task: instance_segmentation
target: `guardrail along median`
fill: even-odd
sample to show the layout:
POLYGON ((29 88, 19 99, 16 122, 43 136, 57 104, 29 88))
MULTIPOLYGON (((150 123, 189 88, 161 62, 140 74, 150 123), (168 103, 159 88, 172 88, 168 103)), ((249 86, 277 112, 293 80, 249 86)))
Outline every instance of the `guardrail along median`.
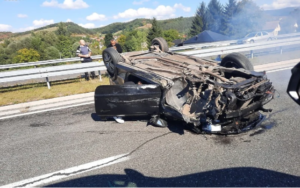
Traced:
POLYGON ((19 81, 35 79, 40 78, 45 78, 45 80, 49 89, 51 88, 49 80, 49 77, 60 76, 86 72, 97 71, 98 71, 99 75, 100 81, 102 80, 101 73, 101 71, 106 70, 106 68, 103 62, 99 63, 100 62, 90 62, 92 63, 87 63, 68 65, 57 66, 53 67, 39 68, 30 69, 26 70, 12 71, 4 72, 0 73, 0 83, 14 82, 19 81))
MULTIPOLYGON (((276 37, 281 40, 276 40, 264 42, 260 42, 249 44, 233 45, 229 45, 237 41, 235 40, 210 43, 198 44, 179 47, 174 47, 170 48, 170 52, 175 52, 180 50, 184 50, 193 49, 185 52, 179 52, 180 54, 189 55, 200 57, 219 56, 235 52, 250 52, 250 57, 253 58, 254 54, 254 50, 263 50, 275 48, 279 48, 280 53, 283 54, 283 47, 290 46, 296 46, 300 48, 300 33, 293 33, 295 34, 280 35, 276 37), (207 49, 196 50, 194 49, 204 47, 207 46, 222 46, 219 47, 207 49)), ((50 89, 49 77, 68 75, 87 72, 95 71, 99 71, 99 76, 101 81, 101 71, 106 70, 106 68, 103 62, 99 63, 95 62, 85 63, 69 65, 64 65, 52 67, 40 68, 35 68, 23 70, 0 72, 0 83, 15 82, 40 78, 44 78, 47 83, 48 88, 50 89)), ((33 62, 3 65, 0 65, 0 69, 5 69, 35 66, 53 64, 68 62, 80 61, 80 57, 70 58, 33 62)), ((95 60, 102 59, 102 55, 98 55, 90 57, 95 60)))

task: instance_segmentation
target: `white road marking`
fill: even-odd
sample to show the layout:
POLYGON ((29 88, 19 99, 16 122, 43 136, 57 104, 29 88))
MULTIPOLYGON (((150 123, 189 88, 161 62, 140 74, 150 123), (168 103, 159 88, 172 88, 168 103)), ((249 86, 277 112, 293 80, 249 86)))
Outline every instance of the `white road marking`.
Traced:
POLYGON ((278 69, 267 71, 265 72, 269 73, 276 72, 286 70, 290 70, 294 67, 287 67, 285 68, 278 69))
POLYGON ((89 163, 73 167, 63 170, 58 171, 51 173, 28 179, 2 186, 0 188, 15 187, 32 187, 44 185, 48 184, 52 182, 56 181, 73 176, 104 167, 121 162, 123 162, 130 159, 127 155, 129 154, 121 154, 123 155, 119 155, 103 159, 89 163))
POLYGON ((23 116, 35 114, 40 113, 52 111, 64 109, 75 107, 81 106, 85 105, 94 104, 94 100, 93 102, 83 103, 72 105, 60 107, 49 109, 42 110, 30 112, 18 114, 12 115, 10 116, 0 117, 0 120, 12 118, 23 116))

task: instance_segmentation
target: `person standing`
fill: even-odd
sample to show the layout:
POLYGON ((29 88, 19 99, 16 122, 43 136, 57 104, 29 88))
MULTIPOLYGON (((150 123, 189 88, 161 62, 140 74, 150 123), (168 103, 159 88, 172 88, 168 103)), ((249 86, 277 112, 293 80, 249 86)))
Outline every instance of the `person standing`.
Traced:
POLYGON ((122 53, 123 50, 122 49, 121 45, 118 43, 117 43, 115 39, 111 39, 110 44, 108 47, 112 47, 117 51, 119 52, 117 53, 122 53))
MULTIPOLYGON (((91 56, 92 52, 88 46, 86 45, 84 40, 80 40, 80 42, 79 40, 80 46, 78 46, 76 53, 78 57, 80 57, 82 61, 81 62, 83 63, 92 62, 92 60, 91 56)), ((89 78, 89 73, 87 72, 85 72, 85 78, 88 82, 89 78)), ((94 78, 95 76, 95 72, 91 72, 91 77, 94 78)))

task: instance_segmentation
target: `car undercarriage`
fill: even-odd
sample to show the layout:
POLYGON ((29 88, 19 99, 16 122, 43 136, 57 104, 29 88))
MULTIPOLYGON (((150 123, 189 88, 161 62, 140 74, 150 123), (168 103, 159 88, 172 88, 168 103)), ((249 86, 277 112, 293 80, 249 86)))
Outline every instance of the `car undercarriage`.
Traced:
MULTIPOLYGON (((264 117, 259 111, 270 112, 270 108, 265 110, 263 106, 273 99, 275 90, 270 82, 267 78, 265 72, 257 72, 231 66, 224 67, 213 61, 171 52, 164 52, 157 46, 153 46, 149 52, 133 52, 120 55, 122 62, 112 62, 106 61, 106 65, 111 78, 111 85, 121 85, 127 82, 134 82, 140 89, 144 86, 156 85, 160 87, 161 95, 159 102, 159 114, 148 114, 154 117, 165 117, 165 119, 182 120, 187 124, 192 125, 193 132, 202 133, 235 134, 252 129, 260 124, 264 117)), ((228 61, 227 65, 232 62, 228 61)), ((101 116, 100 112, 97 114, 101 116)))

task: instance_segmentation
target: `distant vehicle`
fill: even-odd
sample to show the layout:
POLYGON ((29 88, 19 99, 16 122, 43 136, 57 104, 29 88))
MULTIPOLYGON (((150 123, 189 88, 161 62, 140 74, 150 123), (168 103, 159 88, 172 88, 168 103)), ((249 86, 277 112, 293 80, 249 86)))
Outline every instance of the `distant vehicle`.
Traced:
POLYGON ((273 35, 269 33, 264 31, 259 31, 261 32, 255 32, 247 34, 244 38, 238 40, 237 43, 238 44, 252 43, 257 42, 264 41, 268 41, 272 40, 274 36, 273 35))

